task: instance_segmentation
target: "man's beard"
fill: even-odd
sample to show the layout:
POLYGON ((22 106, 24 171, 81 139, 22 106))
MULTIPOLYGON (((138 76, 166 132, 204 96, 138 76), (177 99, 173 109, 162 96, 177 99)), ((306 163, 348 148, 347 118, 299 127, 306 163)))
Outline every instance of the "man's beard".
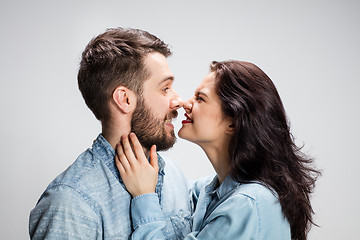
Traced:
POLYGON ((149 108, 146 107, 143 98, 139 96, 136 108, 133 114, 131 122, 131 131, 136 134, 136 135, 143 147, 144 147, 149 151, 152 145, 156 145, 157 151, 162 151, 167 150, 173 146, 176 141, 175 133, 172 129, 170 133, 172 135, 168 137, 168 135, 165 129, 165 120, 168 119, 176 118, 178 114, 175 110, 170 112, 164 119, 160 120, 153 116, 149 108))

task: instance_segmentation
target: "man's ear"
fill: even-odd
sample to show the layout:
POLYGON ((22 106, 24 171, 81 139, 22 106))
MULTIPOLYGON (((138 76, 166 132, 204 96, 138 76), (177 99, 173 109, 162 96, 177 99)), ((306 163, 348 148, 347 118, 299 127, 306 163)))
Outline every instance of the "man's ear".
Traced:
POLYGON ((134 92, 127 88, 123 86, 118 86, 114 91, 112 95, 113 100, 115 104, 121 111, 125 113, 129 113, 135 109, 136 105, 136 96, 134 92))

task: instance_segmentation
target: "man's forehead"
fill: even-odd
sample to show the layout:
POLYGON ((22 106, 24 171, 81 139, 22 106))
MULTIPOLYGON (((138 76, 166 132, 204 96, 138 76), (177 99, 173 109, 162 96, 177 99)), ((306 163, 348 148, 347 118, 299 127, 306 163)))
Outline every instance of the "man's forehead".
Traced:
POLYGON ((164 76, 162 80, 160 80, 158 85, 162 85, 163 83, 165 84, 169 82, 173 82, 175 79, 173 75, 166 75, 168 76, 164 76))
POLYGON ((168 66, 167 60, 165 56, 159 53, 149 53, 145 58, 145 66, 147 73, 148 71, 149 76, 147 80, 149 80, 154 84, 159 85, 165 82, 173 82, 175 78, 174 77, 168 66))
POLYGON ((160 53, 155 52, 151 52, 146 55, 144 59, 144 63, 145 67, 149 70, 153 70, 153 68, 169 68, 168 65, 167 58, 163 55, 160 53))
POLYGON ((167 84, 171 84, 173 83, 175 79, 173 75, 171 74, 167 74, 163 73, 165 74, 149 74, 148 78, 144 81, 144 84, 147 85, 154 87, 160 87, 167 84))

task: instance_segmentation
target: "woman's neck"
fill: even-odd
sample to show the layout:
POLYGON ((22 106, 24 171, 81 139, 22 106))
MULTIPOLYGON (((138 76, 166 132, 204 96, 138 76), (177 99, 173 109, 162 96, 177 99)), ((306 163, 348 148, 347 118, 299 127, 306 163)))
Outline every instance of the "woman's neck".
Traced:
POLYGON ((215 171, 216 171, 219 182, 220 185, 229 173, 230 171, 230 157, 228 149, 228 144, 224 144, 224 145, 217 146, 201 145, 200 146, 204 151, 212 164, 215 171))

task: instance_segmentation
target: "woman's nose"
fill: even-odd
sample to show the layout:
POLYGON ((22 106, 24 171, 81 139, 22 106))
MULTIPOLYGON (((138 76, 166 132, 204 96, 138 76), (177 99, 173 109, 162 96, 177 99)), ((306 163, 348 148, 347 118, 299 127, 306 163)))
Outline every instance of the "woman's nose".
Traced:
POLYGON ((183 107, 186 112, 188 113, 192 111, 192 108, 193 104, 190 98, 189 100, 188 100, 183 103, 183 107))

